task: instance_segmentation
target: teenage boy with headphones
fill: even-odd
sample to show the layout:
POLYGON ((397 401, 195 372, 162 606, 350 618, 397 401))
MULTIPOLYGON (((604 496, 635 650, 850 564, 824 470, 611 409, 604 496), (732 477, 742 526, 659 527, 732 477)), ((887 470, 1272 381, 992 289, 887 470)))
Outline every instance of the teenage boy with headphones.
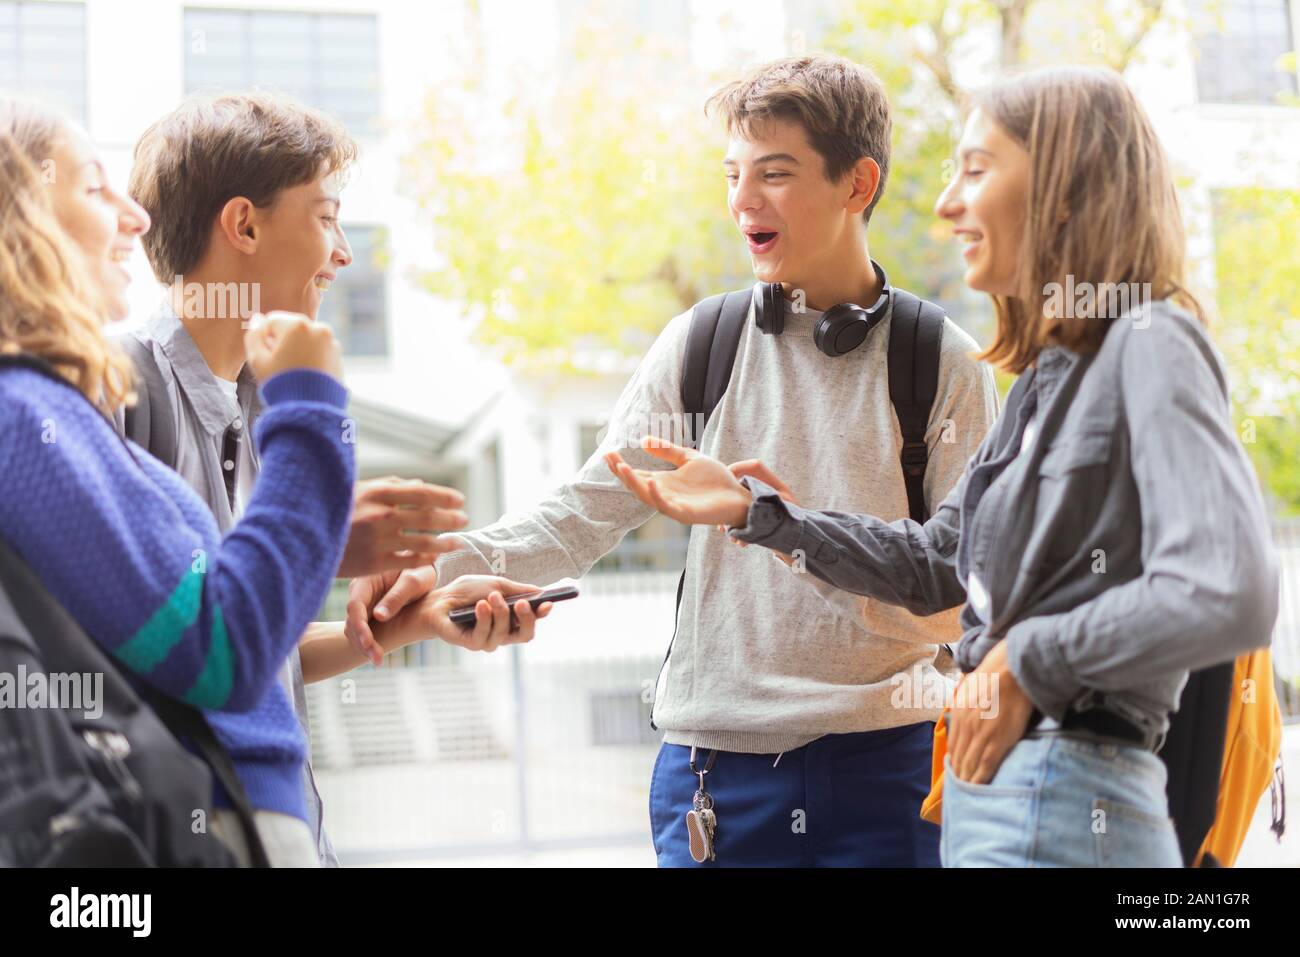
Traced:
MULTIPOLYGON (((891 121, 885 92, 870 71, 843 59, 817 56, 775 61, 716 92, 708 106, 723 117, 731 139, 724 163, 730 211, 750 250, 758 283, 753 290, 709 300, 670 321, 629 382, 616 406, 604 441, 575 477, 532 509, 461 537, 468 548, 439 558, 434 567, 353 581, 349 606, 348 636, 372 654, 368 614, 381 622, 440 582, 465 573, 508 569, 514 578, 540 583, 581 575, 652 515, 609 471, 603 455, 615 449, 637 468, 665 467, 639 447, 648 427, 672 419, 705 451, 724 462, 757 455, 736 469, 763 475, 762 460, 776 464, 795 494, 835 509, 898 518, 931 508, 948 494, 996 416, 996 395, 990 371, 972 358, 976 343, 940 312, 889 286, 868 252, 865 227, 883 189, 889 164, 891 121), (905 446, 900 422, 912 413, 899 391, 934 395, 922 413, 923 436, 905 446)), ((679 598, 677 630, 657 682, 652 721, 666 733, 651 780, 650 815, 659 864, 938 866, 938 829, 918 816, 929 787, 933 723, 940 710, 945 643, 960 637, 955 612, 923 618, 829 588, 763 550, 737 548, 721 531, 693 530, 679 598)))

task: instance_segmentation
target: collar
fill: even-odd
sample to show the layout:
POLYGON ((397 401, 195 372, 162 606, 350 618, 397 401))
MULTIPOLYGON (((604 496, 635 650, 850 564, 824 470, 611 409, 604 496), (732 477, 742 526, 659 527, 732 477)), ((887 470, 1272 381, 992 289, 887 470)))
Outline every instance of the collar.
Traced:
POLYGON ((1078 354, 1062 346, 1050 345, 1041 350, 1035 362, 1035 378, 1033 386, 1039 395, 1040 407, 1045 407, 1061 382, 1075 365, 1079 358, 1078 354))
POLYGON ((240 411, 232 409, 227 396, 221 389, 201 352, 169 302, 164 300, 146 326, 149 337, 159 345, 168 360, 180 391, 193 409, 204 431, 211 435, 223 434, 242 413, 247 428, 260 412, 260 400, 257 393, 257 383, 246 364, 240 372, 237 389, 240 411))

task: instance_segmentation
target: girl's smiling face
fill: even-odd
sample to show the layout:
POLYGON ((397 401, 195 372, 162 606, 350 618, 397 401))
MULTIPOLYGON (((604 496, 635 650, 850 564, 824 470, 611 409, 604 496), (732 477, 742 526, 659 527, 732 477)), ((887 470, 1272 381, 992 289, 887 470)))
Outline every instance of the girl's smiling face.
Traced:
POLYGON ((963 257, 967 265, 964 281, 972 289, 992 295, 1013 296, 1018 293, 1019 260, 1028 200, 1030 165, 1029 153, 984 112, 976 108, 970 115, 957 149, 957 172, 936 202, 935 214, 952 223, 955 235, 964 242, 963 257))
POLYGON ((85 257, 90 277, 101 302, 105 321, 116 321, 126 318, 128 311, 127 289, 131 280, 125 266, 137 237, 148 230, 150 223, 149 215, 126 194, 113 188, 94 149, 85 133, 68 124, 51 148, 52 176, 48 185, 52 192, 53 209, 60 224, 85 257))

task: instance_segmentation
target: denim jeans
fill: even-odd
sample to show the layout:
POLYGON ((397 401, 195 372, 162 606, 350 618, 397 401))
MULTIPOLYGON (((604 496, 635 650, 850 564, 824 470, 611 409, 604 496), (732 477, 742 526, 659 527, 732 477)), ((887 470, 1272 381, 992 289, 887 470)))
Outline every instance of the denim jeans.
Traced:
POLYGON ((1129 744, 1056 734, 1023 739, 1011 749, 989 784, 976 785, 956 779, 946 758, 942 814, 941 858, 945 867, 1179 867, 1183 864, 1172 820, 1168 817, 1165 764, 1155 754, 1129 744))

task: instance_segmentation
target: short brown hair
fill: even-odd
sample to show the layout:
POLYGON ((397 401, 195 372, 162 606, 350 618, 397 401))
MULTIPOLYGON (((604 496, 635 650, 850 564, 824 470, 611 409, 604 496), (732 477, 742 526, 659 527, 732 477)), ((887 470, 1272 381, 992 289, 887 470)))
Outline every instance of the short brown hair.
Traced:
POLYGON ((774 119, 801 123, 812 147, 823 159, 828 180, 840 180, 864 155, 879 164, 880 177, 876 192, 862 216, 866 224, 883 193, 890 161, 892 120, 889 103, 881 82, 869 69, 838 56, 815 55, 780 59, 762 65, 744 77, 722 87, 711 96, 704 107, 708 115, 720 112, 729 134, 752 136, 754 127, 774 119))
POLYGON ((343 171, 356 159, 357 145, 338 121, 280 94, 242 93, 192 98, 152 125, 136 144, 128 192, 148 211, 153 226, 143 237, 144 248, 158 280, 166 284, 194 267, 203 255, 212 223, 229 199, 242 196, 260 208, 272 204, 283 189, 309 182, 322 175, 343 171))
POLYGON ((1030 168, 1025 196, 1025 224, 1018 257, 1021 265, 1017 294, 993 297, 997 322, 995 340, 979 358, 1015 375, 1024 371, 1047 345, 1056 344, 1084 354, 1097 351, 1115 315, 1054 316, 1047 307, 1051 289, 1087 283, 1091 289, 1149 288, 1153 300, 1170 298, 1205 323, 1205 311, 1186 286, 1186 237, 1171 164, 1144 109, 1118 72, 1100 67, 1065 66, 1036 69, 996 83, 975 97, 973 103, 1028 152, 1030 168))

